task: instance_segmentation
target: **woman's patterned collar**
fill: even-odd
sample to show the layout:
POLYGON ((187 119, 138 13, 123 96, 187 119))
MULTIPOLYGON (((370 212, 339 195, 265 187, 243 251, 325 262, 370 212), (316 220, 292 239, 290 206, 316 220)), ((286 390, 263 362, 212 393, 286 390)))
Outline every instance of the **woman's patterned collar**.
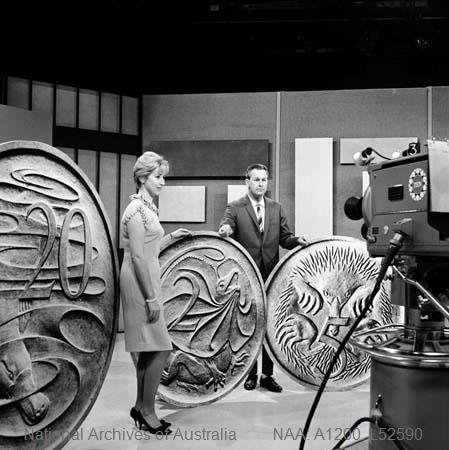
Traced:
POLYGON ((144 191, 140 191, 139 193, 131 195, 131 199, 139 199, 146 206, 151 210, 157 214, 158 214, 158 209, 153 202, 153 201, 150 195, 144 191))

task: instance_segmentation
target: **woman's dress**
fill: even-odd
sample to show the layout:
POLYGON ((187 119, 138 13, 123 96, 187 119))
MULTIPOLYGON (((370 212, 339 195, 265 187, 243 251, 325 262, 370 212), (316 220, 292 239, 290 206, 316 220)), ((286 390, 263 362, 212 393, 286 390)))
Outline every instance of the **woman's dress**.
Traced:
POLYGON ((124 256, 120 276, 120 289, 124 320, 125 350, 129 352, 159 351, 172 349, 171 341, 164 318, 162 302, 160 297, 161 289, 159 257, 160 245, 164 232, 159 222, 156 207, 141 194, 133 196, 123 215, 121 223, 121 230, 124 248, 124 256), (131 223, 135 226, 140 226, 144 228, 144 237, 143 250, 151 284, 160 307, 161 312, 157 321, 149 323, 147 317, 147 313, 144 296, 139 285, 130 253, 130 239, 136 239, 133 235, 129 236, 128 229, 131 223))

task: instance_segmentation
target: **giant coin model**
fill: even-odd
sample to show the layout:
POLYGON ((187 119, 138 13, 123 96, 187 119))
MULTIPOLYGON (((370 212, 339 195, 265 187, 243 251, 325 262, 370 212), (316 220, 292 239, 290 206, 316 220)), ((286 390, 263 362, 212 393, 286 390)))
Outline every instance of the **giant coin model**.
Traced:
POLYGON ((252 259, 243 247, 234 240, 220 238, 216 232, 195 232, 191 238, 168 242, 161 248, 160 259, 163 303, 166 322, 174 347, 163 373, 159 394, 167 402, 181 406, 194 406, 212 402, 226 395, 243 380, 255 361, 262 346, 265 328, 265 296, 262 279, 252 259))
POLYGON ((115 334, 117 313, 117 265, 107 219, 99 198, 91 184, 80 170, 66 155, 49 145, 30 141, 13 141, 0 145, 0 448, 41 449, 60 448, 72 437, 94 403, 104 379, 111 358, 115 334))
MULTIPOLYGON (((380 267, 380 258, 371 258, 366 249, 366 243, 357 239, 341 237, 315 241, 303 248, 297 248, 287 253, 274 269, 266 283, 268 308, 267 339, 269 353, 282 369, 295 380, 304 385, 315 388, 319 386, 341 341, 364 307, 374 286, 376 277, 380 267)), ((333 370, 327 385, 328 390, 341 390, 353 387, 369 378, 369 370, 371 362, 369 355, 351 344, 347 344, 333 370)), ((396 320, 397 314, 389 300, 390 282, 384 281, 371 309, 360 325, 359 330, 368 329, 389 324, 396 320)), ((386 339, 386 334, 371 334, 368 340, 380 342, 386 339)))

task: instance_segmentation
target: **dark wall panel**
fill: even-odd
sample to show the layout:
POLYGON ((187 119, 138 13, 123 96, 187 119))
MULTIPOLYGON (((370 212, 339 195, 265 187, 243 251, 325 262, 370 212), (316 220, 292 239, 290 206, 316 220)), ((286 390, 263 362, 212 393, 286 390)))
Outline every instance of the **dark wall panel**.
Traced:
POLYGON ((280 186, 280 198, 287 210, 289 222, 294 224, 294 138, 334 137, 334 234, 360 237, 361 222, 350 221, 343 213, 343 204, 349 196, 361 194, 361 170, 356 165, 339 165, 339 149, 340 138, 356 138, 417 136, 423 144, 427 136, 427 88, 396 89, 282 93, 281 111, 280 186))
POLYGON ((167 177, 177 177, 188 178, 192 177, 203 178, 214 178, 237 177, 241 176, 245 168, 256 161, 269 167, 269 142, 265 140, 205 140, 201 141, 150 141, 150 148, 170 161, 170 170, 167 177))
POLYGON ((72 146, 78 148, 87 148, 104 152, 132 154, 133 155, 139 154, 141 146, 140 140, 138 136, 134 136, 100 131, 82 129, 78 128, 61 126, 55 126, 53 133, 53 145, 65 147, 72 146))

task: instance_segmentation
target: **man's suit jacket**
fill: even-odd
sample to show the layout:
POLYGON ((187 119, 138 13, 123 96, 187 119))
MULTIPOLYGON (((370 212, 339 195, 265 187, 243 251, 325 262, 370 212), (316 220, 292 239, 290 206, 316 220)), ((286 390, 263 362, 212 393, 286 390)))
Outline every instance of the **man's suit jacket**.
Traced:
POLYGON ((268 276, 271 271, 279 260, 279 245, 287 249, 292 249, 298 245, 297 239, 289 229, 286 216, 281 204, 265 197, 265 209, 264 234, 260 233, 255 212, 248 195, 245 196, 228 204, 220 225, 229 224, 233 232, 232 237, 246 248, 263 275, 268 276))

